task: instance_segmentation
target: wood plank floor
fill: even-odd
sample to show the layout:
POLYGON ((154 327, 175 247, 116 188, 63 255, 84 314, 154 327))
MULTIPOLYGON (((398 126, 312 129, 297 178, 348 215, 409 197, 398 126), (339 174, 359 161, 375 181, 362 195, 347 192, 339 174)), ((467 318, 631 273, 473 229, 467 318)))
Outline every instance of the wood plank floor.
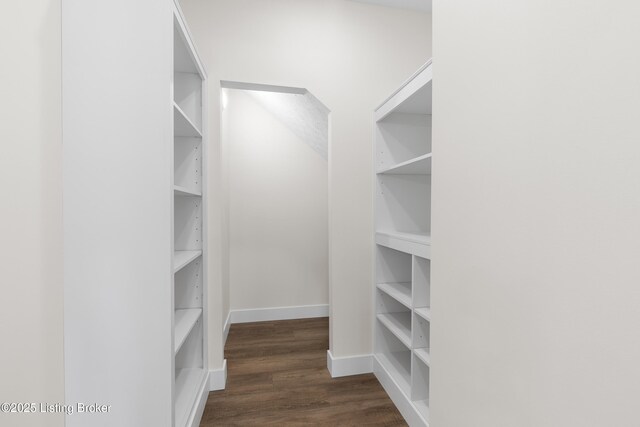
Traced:
POLYGON ((370 426, 406 426, 405 422, 373 374, 369 374, 331 379, 326 366, 326 351, 328 347, 328 318, 309 319, 236 324, 231 326, 225 350, 228 366, 226 390, 209 393, 200 427, 219 426, 277 425, 370 426))

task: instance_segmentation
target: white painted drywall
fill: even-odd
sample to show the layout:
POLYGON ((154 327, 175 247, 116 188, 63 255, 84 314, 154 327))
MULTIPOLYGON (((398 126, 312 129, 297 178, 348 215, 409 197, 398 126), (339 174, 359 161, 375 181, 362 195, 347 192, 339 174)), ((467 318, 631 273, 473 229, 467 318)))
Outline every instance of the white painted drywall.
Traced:
MULTIPOLYGON (((230 309, 235 310, 328 304, 328 172, 326 159, 295 133, 303 124, 285 112, 301 105, 297 99, 306 97, 302 95, 226 90, 228 103, 222 114, 222 125, 225 132, 229 166, 230 202, 230 309), (278 106, 277 112, 264 108, 278 106)), ((315 123, 307 123, 308 128, 315 128, 315 123)), ((324 126, 328 124, 324 112, 324 126)))
MULTIPOLYGON (((0 327, 0 402, 37 402, 64 403, 63 352, 62 205, 61 86, 60 0, 36 0, 27 2, 4 2, 0 16, 0 51, 3 59, 0 74, 2 80, 0 110, 0 180, 3 196, 0 202, 0 264, 1 268, 0 327)), ((0 412, 0 426, 61 426, 65 423, 62 414, 6 414, 0 412)))
MULTIPOLYGON (((329 165, 329 244, 331 324, 330 331, 330 348, 336 357, 371 353, 372 343, 372 110, 431 56, 431 15, 418 12, 376 6, 341 0, 275 0, 267 2, 260 0, 183 0, 182 7, 210 76, 210 126, 213 145, 219 126, 219 94, 214 81, 225 80, 299 87, 308 89, 331 110, 329 165)), ((213 368, 220 366, 222 362, 213 356, 211 362, 213 368)), ((211 340, 211 354, 216 355, 216 343, 211 340)), ((211 329, 223 327, 212 322, 211 329)), ((214 176, 211 181, 225 180, 214 176)))
POLYGON ((510 2, 506 1, 435 1, 433 144, 433 208, 431 417, 433 426, 462 427, 542 426, 546 427, 601 426, 631 427, 639 425, 637 408, 640 395, 640 176, 640 57, 638 53, 640 3, 629 1, 510 2))
POLYGON ((432 8, 432 0, 351 0, 354 1, 358 1, 364 3, 368 3, 388 7, 411 9, 417 10, 425 12, 431 12, 432 8))
POLYGON ((250 90, 246 92, 251 96, 304 143, 318 153, 324 160, 328 160, 328 122, 329 110, 312 94, 307 91, 303 94, 296 94, 258 90, 250 90))

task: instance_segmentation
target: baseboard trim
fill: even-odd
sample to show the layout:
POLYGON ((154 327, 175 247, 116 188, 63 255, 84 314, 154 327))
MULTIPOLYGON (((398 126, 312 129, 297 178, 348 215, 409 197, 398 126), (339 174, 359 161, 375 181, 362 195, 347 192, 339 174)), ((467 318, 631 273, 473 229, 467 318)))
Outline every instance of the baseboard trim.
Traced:
POLYGON ((227 361, 228 360, 224 359, 222 368, 214 370, 209 370, 209 391, 224 390, 226 386, 227 372, 227 361))
POLYGON ((332 378, 369 373, 373 372, 373 368, 372 355, 361 355, 342 357, 334 357, 329 349, 327 352, 327 366, 332 378))
POLYGON ((228 336, 231 323, 231 312, 228 312, 228 314, 226 320, 224 324, 223 331, 223 347, 226 343, 227 339, 228 336))
POLYGON ((252 309, 230 310, 230 324, 266 321, 298 319, 322 317, 329 317, 329 304, 322 304, 320 305, 313 305, 252 309))
POLYGON ((373 360, 373 372, 376 377, 395 405, 408 424, 412 427, 416 426, 423 427, 427 427, 429 426, 428 422, 424 419, 412 403, 410 399, 402 390, 396 382, 374 355, 372 358, 373 360))

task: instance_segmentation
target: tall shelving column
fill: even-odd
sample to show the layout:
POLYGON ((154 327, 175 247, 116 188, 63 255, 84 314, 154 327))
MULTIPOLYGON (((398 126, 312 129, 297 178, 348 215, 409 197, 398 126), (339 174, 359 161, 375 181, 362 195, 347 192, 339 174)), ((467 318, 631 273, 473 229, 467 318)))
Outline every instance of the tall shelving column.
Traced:
POLYGON ((195 50, 178 5, 174 8, 172 101, 173 119, 173 169, 172 173, 173 213, 173 311, 174 426, 179 427, 197 425, 201 416, 208 389, 206 330, 206 269, 203 261, 206 257, 205 209, 206 205, 205 157, 206 143, 204 124, 205 114, 206 74, 195 50))
POLYGON ((430 60, 375 111, 375 171, 375 266, 374 373, 409 424, 413 426, 429 426, 430 321, 431 195, 431 125, 432 71, 430 60))
POLYGON ((65 426, 82 427, 90 425, 175 427, 198 426, 208 395, 206 229, 206 120, 206 75, 185 25, 178 0, 137 0, 134 7, 126 0, 95 2, 64 0, 61 5, 63 134, 64 178, 64 279, 65 401, 70 402, 95 402, 111 405, 111 410, 99 415, 89 412, 65 414, 65 426))

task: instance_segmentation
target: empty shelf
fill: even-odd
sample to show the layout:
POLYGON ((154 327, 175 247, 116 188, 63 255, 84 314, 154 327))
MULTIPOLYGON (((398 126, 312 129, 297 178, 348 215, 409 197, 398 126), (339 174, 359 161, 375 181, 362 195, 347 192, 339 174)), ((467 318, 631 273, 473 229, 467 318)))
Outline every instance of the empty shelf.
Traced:
POLYGON ((381 121, 391 113, 432 114, 432 79, 431 60, 429 60, 395 92, 378 107, 375 112, 375 121, 381 121))
POLYGON ((411 308, 412 297, 411 296, 411 283, 407 282, 401 283, 386 283, 378 284, 377 286, 380 290, 396 300, 407 307, 407 308, 411 308))
POLYGON ((391 238, 402 240, 425 245, 431 245, 431 237, 430 233, 422 232, 412 232, 386 231, 380 231, 376 234, 387 236, 391 238))
POLYGON ((424 400, 419 400, 413 401, 413 403, 420 414, 428 424, 429 420, 429 401, 430 400, 426 399, 424 400))
POLYGON ((174 322, 175 323, 174 330, 174 353, 178 352, 196 323, 202 314, 202 308, 195 308, 193 309, 180 309, 175 311, 174 322))
POLYGON ((411 312, 399 312, 395 313, 381 313, 376 316, 384 326, 392 333, 409 349, 411 348, 411 312))
POLYGON ((422 307, 420 308, 415 308, 415 313, 426 320, 429 321, 431 320, 430 315, 430 308, 428 307, 422 307))
POLYGON ((203 137, 200 131, 186 115, 178 105, 174 103, 174 136, 195 137, 203 137))
POLYGON ((193 405, 195 401, 198 390, 201 387, 205 372, 202 368, 195 368, 191 369, 180 369, 176 371, 175 386, 176 393, 175 402, 175 426, 185 426, 193 405))
POLYGON ((392 174, 409 175, 413 174, 420 175, 427 175, 431 174, 432 154, 429 153, 389 167, 381 169, 376 173, 381 174, 392 174))
POLYGON ((410 353, 408 352, 400 352, 378 353, 375 356, 379 363, 386 371, 393 381, 395 381, 400 388, 406 395, 410 395, 410 353))
POLYGON ((179 196, 202 196, 201 192, 196 191, 188 189, 185 187, 174 185, 174 195, 179 196))
POLYGON ((202 250, 197 250, 193 251, 174 251, 174 273, 180 270, 197 258, 202 255, 202 250))
POLYGON ((383 246, 403 252, 413 254, 430 260, 431 254, 431 234, 427 232, 405 232, 381 230, 376 232, 376 243, 383 246))
POLYGON ((419 349, 414 349, 414 352, 417 357, 428 366, 430 366, 430 356, 429 349, 425 348, 417 348, 419 349))

